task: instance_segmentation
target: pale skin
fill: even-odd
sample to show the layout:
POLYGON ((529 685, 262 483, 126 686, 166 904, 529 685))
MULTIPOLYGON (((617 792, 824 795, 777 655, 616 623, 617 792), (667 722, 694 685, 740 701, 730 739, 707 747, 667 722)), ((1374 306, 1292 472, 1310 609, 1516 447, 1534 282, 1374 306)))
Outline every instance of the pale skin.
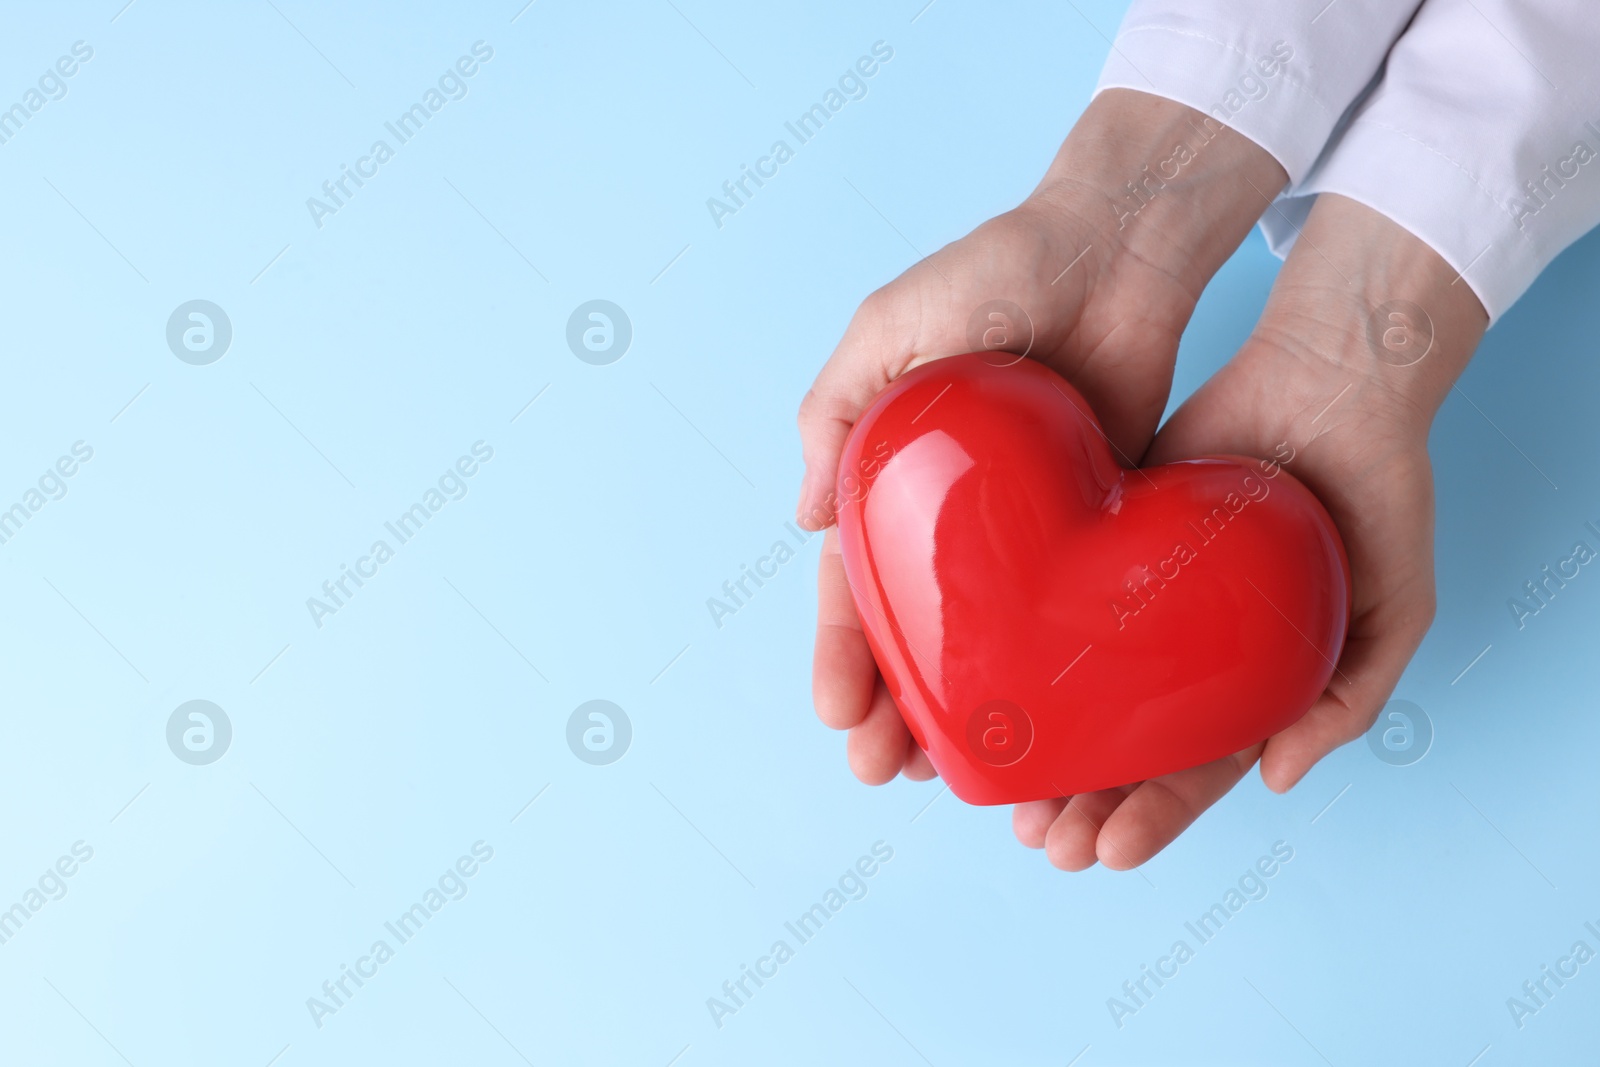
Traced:
MULTIPOLYGON (((1317 493, 1340 529, 1350 559, 1354 592, 1350 633, 1329 687, 1301 720, 1259 745, 1209 764, 1116 789, 1015 805, 1012 825, 1017 838, 1061 869, 1132 868, 1156 855, 1257 764, 1268 788, 1285 793, 1330 751, 1361 736, 1375 719, 1430 625, 1434 612, 1432 473, 1426 447, 1431 421, 1487 329, 1487 314, 1467 283, 1423 242, 1379 213, 1335 194, 1319 197, 1246 345, 1161 427, 1180 336, 1203 289, 1287 181, 1282 167, 1256 144, 1217 124, 1183 105, 1125 89, 1098 95, 1070 134, 1042 182, 1023 204, 920 262, 865 300, 801 406, 799 421, 806 467, 797 514, 810 530, 832 526, 830 493, 847 433, 873 397, 895 377, 922 363, 968 351, 967 318, 983 302, 1005 298, 1027 311, 1035 332, 1030 355, 1067 377, 1090 403, 1126 467, 1221 453, 1291 458, 1283 466, 1317 493), (1388 318, 1394 343, 1381 357, 1367 341, 1372 310, 1393 300, 1423 308, 1429 324, 1388 318), (1168 180, 1135 214, 1124 188, 1148 167, 1168 180), (1170 162, 1179 142, 1203 146, 1181 165, 1170 162)), ((813 687, 817 716, 831 728, 846 730, 850 769, 868 785, 936 775, 888 696, 861 630, 832 529, 821 553, 813 687)))

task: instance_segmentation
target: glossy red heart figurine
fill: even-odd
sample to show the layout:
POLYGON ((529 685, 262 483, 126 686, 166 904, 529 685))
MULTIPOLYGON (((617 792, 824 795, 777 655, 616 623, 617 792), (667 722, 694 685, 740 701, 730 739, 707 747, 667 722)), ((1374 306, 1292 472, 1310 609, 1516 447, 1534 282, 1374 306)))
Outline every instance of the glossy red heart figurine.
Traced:
POLYGON ((1219 456, 1129 472, 1120 467, 1084 399, 1058 375, 1036 362, 997 351, 938 360, 906 373, 880 395, 850 433, 838 476, 840 545, 858 613, 887 687, 916 739, 955 795, 972 804, 999 804, 1062 796, 1131 783, 1222 758, 1281 731, 1306 712, 1332 677, 1349 622, 1350 580, 1344 549, 1332 520, 1314 495, 1275 463, 1219 456))

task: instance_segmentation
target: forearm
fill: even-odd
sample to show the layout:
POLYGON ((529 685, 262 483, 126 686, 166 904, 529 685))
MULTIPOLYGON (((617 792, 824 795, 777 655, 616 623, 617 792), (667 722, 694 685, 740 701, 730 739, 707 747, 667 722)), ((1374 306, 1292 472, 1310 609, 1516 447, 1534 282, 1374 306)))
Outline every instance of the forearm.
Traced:
POLYGON ((1065 205, 1094 224, 1106 246, 1118 255, 1134 257, 1172 277, 1194 298, 1238 246, 1287 180, 1285 171, 1268 152, 1209 115, 1163 97, 1127 89, 1110 89, 1098 94, 1075 125, 1031 199, 1065 205))

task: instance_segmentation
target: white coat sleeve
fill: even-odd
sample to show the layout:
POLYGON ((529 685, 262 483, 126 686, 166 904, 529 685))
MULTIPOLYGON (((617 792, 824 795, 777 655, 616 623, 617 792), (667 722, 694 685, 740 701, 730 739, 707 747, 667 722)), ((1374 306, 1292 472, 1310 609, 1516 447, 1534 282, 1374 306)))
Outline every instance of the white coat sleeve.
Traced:
POLYGON ((1492 320, 1503 314, 1559 252, 1600 222, 1600 11, 1593 0, 1425 0, 1409 28, 1392 48, 1382 77, 1306 177, 1293 184, 1261 224, 1275 253, 1286 254, 1317 193, 1330 192, 1356 199, 1390 218, 1436 249, 1480 298, 1492 320))
POLYGON ((1117 34, 1095 93, 1114 87, 1139 90, 1172 99, 1206 113, 1244 135, 1275 156, 1294 183, 1305 177, 1348 108, 1370 83, 1422 0, 1134 0, 1117 34))

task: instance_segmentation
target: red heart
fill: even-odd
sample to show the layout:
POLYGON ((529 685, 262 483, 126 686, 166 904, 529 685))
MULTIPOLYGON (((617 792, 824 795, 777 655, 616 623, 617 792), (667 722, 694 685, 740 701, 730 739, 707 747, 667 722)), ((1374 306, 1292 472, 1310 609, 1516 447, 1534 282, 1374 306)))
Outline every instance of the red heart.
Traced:
POLYGON ((1140 781, 1221 758, 1265 739, 1299 719, 1327 686, 1349 622, 1350 581, 1345 552, 1333 522, 1314 495, 1275 463, 1217 456, 1131 472, 1120 467, 1085 400, 1061 378, 1037 362, 1000 353, 976 353, 932 362, 902 376, 877 398, 849 435, 838 477, 840 546, 858 612, 882 676, 913 735, 956 796, 972 804, 1000 804, 1068 795, 1140 781))

